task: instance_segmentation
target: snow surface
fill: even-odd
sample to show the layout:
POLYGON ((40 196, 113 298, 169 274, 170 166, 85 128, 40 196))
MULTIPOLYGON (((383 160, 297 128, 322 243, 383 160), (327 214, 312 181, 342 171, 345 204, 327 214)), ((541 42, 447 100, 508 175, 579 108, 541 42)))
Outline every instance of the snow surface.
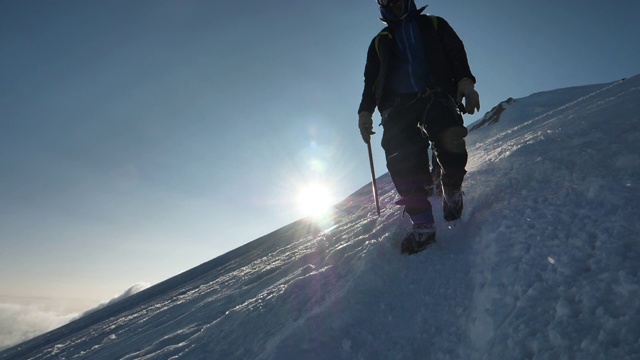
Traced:
MULTIPOLYGON (((617 82, 544 92, 510 102, 494 125, 482 126, 468 136, 469 160, 463 221, 452 228, 438 222, 438 242, 424 252, 413 256, 400 256, 399 243, 409 225, 401 210, 392 204, 397 197, 387 173, 378 180, 382 209, 381 217, 376 217, 369 184, 338 205, 330 219, 298 221, 211 261, 53 331, 0 353, 0 359, 511 359, 640 359, 640 130, 640 76, 617 82)), ((436 206, 436 217, 442 219, 441 206, 436 206)))

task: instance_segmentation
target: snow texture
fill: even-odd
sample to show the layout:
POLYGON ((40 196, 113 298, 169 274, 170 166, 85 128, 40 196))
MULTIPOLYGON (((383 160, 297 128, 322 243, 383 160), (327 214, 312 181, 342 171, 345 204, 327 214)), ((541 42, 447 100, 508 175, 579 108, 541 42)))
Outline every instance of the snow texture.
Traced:
MULTIPOLYGON (((450 229, 442 220, 437 224, 438 242, 419 255, 400 256, 399 243, 410 224, 393 202, 397 197, 387 173, 378 180, 382 209, 381 217, 377 218, 368 185, 337 205, 332 216, 321 220, 303 219, 202 265, 92 313, 65 326, 0 353, 0 359, 458 359, 640 359, 640 139, 640 75, 623 81, 545 92, 503 103, 499 116, 468 135, 469 171, 465 185, 466 205, 462 221, 450 229)), ((434 198, 437 219, 443 218, 439 198, 434 198)))

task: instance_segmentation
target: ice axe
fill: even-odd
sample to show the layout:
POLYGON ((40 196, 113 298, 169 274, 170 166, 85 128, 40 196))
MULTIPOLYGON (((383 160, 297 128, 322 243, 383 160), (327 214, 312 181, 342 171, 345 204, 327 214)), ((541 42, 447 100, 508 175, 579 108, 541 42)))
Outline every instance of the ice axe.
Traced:
POLYGON ((373 195, 376 207, 377 215, 380 216, 380 206, 378 197, 378 193, 375 172, 373 158, 371 144, 370 142, 367 142, 370 165, 372 180, 372 185, 373 195))

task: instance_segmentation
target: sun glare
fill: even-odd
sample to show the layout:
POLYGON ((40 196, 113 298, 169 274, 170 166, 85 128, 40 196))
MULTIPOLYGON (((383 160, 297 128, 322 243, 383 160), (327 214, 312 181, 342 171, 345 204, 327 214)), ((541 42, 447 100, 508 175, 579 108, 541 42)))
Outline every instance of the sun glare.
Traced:
POLYGON ((320 184, 315 183, 302 187, 299 191, 297 200, 300 210, 306 215, 318 215, 328 211, 333 204, 334 199, 328 187, 320 184))

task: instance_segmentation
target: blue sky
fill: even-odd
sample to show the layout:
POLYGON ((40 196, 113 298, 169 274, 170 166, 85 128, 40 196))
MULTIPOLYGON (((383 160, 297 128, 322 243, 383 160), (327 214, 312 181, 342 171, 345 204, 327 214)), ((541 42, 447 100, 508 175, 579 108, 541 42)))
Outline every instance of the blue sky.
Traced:
MULTIPOLYGON (((138 282, 156 283, 305 216, 296 201, 302 186, 317 181, 329 187, 335 199, 341 200, 370 181, 366 150, 356 126, 366 48, 381 26, 375 1, 250 1, 236 2, 139 0, 102 2, 17 0, 0 2, 0 273, 0 295, 105 299, 138 282)), ((430 2, 428 12, 445 17, 464 40, 481 98, 482 114, 507 97, 522 97, 542 90, 612 81, 640 73, 639 21, 640 2, 634 0, 537 2, 447 0, 430 2)), ((378 175, 385 171, 379 131, 373 141, 378 175)), ((477 119, 478 115, 466 118, 467 124, 477 119)))

